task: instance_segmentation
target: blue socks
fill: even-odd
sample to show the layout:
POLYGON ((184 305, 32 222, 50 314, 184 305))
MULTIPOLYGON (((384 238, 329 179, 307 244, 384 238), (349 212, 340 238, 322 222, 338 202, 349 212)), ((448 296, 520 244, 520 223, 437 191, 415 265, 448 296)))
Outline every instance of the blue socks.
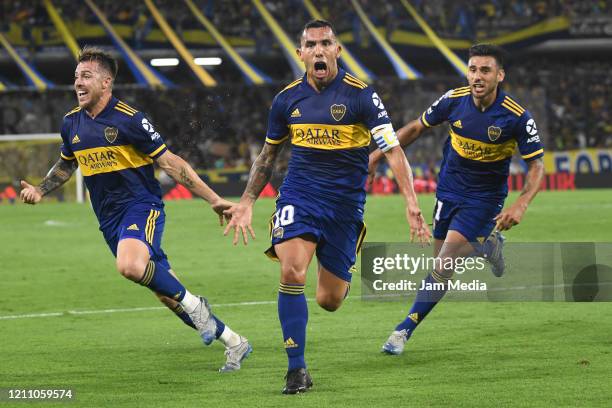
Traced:
POLYGON ((399 324, 395 330, 400 331, 405 329, 409 337, 417 326, 435 306, 439 302, 446 292, 448 287, 447 279, 435 271, 434 271, 422 281, 423 289, 419 289, 413 304, 406 319, 399 324))
MULTIPOLYGON (((194 329, 197 329, 193 323, 191 319, 188 314, 180 304, 176 304, 178 305, 173 309, 174 312, 185 324, 194 329)), ((225 323, 219 319, 213 314, 212 318, 216 320, 217 328, 215 334, 215 339, 219 339, 219 338, 225 329, 225 323)))
POLYGON ((196 328, 191 319, 187 313, 182 306, 182 305, 178 304, 174 307, 173 311, 184 323, 194 329, 196 329, 196 328))
POLYGON ((142 278, 138 283, 149 288, 153 291, 180 302, 185 295, 185 288, 173 275, 169 273, 169 266, 167 262, 162 262, 150 260, 145 268, 145 272, 142 278))
MULTIPOLYGON (((150 260, 147 265, 143 277, 138 283, 149 288, 153 291, 173 299, 178 302, 182 301, 185 295, 186 291, 185 287, 169 272, 170 267, 166 260, 161 262, 150 260)), ((179 303, 173 310, 176 315, 187 325, 195 329, 196 328, 188 314, 179 303)), ((225 324, 213 314, 213 317, 217 324, 217 329, 214 337, 218 340, 225 328, 225 324)))
POLYGON ((217 326, 215 334, 215 338, 218 339, 219 339, 225 328, 225 326, 224 322, 223 322, 214 315, 213 314, 213 318, 216 322, 217 326))
POLYGON ((298 284, 286 284, 280 283, 278 298, 278 314, 282 329, 285 349, 288 356, 288 370, 292 370, 298 368, 306 368, 304 356, 306 336, 306 327, 308 319, 308 312, 306 299, 304 293, 304 285, 298 284))

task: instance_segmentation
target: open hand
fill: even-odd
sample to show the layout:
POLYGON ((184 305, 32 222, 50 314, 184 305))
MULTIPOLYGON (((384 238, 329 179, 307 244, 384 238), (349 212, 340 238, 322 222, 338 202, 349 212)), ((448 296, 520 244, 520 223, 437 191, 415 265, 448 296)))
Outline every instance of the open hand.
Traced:
POLYGON ((230 218, 230 219, 224 231, 224 236, 226 236, 233 227, 234 231, 233 244, 237 245, 239 238, 239 231, 242 235, 244 245, 248 245, 248 239, 247 230, 253 239, 256 239, 254 231, 251 225, 252 219, 252 206, 244 204, 236 204, 223 211, 223 215, 230 218))
POLYGON ((22 189, 20 193, 20 197, 22 201, 27 204, 32 204, 32 205, 36 204, 41 201, 43 196, 42 192, 39 188, 32 185, 21 179, 21 185, 22 189))

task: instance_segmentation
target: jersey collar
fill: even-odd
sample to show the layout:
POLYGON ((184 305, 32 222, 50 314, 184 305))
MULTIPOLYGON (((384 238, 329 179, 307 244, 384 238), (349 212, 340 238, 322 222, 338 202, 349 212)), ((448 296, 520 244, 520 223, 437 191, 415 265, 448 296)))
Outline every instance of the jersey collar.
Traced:
POLYGON ((95 118, 91 118, 91 116, 84 110, 82 110, 83 114, 87 116, 86 117, 90 119, 95 120, 107 114, 110 110, 114 108, 114 106, 118 103, 118 99, 115 97, 111 95, 111 97, 109 101, 105 107, 103 109, 95 118))
POLYGON ((337 87, 344 77, 346 72, 342 68, 338 67, 338 72, 336 76, 328 86, 320 92, 317 92, 308 82, 307 77, 307 73, 304 73, 302 80, 302 86, 306 87, 316 94, 322 94, 326 92, 331 89, 337 87))
POLYGON ((476 106, 472 95, 470 93, 470 102, 472 107, 477 111, 483 113, 485 113, 492 109, 495 105, 501 104, 505 96, 505 94, 502 89, 498 86, 497 90, 497 94, 496 98, 492 104, 483 111, 482 111, 476 106))

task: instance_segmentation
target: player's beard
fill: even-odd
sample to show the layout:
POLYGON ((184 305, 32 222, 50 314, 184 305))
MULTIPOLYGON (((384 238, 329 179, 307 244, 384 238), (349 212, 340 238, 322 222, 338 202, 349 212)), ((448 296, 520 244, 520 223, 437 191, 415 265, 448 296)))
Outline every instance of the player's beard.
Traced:
POLYGON ((89 89, 81 89, 77 91, 77 99, 80 108, 88 110, 95 106, 99 101, 101 96, 101 92, 95 90, 89 89), (87 92, 84 97, 79 97, 78 92, 83 91, 87 92))

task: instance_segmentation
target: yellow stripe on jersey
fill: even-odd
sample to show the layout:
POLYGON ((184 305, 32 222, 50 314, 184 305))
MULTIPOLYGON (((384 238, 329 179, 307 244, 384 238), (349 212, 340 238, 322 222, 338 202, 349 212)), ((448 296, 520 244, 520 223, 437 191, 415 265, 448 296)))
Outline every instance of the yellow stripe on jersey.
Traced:
POLYGON ((123 145, 121 146, 105 146, 76 151, 74 153, 78 162, 81 171, 84 176, 90 176, 133 168, 141 167, 153 163, 152 159, 146 155, 138 151, 131 145, 123 145))
POLYGON ((74 108, 65 114, 64 117, 66 117, 72 114, 80 111, 81 109, 81 107, 76 107, 74 108))
POLYGON ((134 113, 125 109, 122 108, 118 105, 117 105, 113 108, 116 110, 126 114, 126 115, 130 116, 134 116, 134 113))
POLYGON ((292 144, 297 146, 325 150, 334 150, 355 148, 369 146, 371 138, 369 130, 362 124, 345 125, 315 124, 293 124, 289 126, 292 144))
POLYGON ((343 82, 345 82, 345 83, 358 88, 361 89, 366 89, 364 88, 368 85, 362 85, 349 79, 345 77, 344 79, 343 77, 343 82))
POLYGON ((506 102, 513 106, 519 111, 521 111, 521 113, 525 111, 526 110, 515 101, 513 99, 506 95, 505 98, 504 102, 506 102))
POLYGON ((131 107, 125 103, 121 101, 117 101, 119 102, 115 105, 132 112, 132 113, 136 113, 139 112, 135 109, 131 107))
POLYGON ((471 93, 469 85, 468 87, 465 87, 454 89, 450 95, 448 96, 451 98, 455 98, 464 96, 472 94, 471 93))
POLYGON ((492 144, 459 135, 451 129, 449 129, 453 150, 462 157, 471 160, 483 162, 497 162, 508 158, 513 155, 517 145, 517 141, 513 139, 499 144, 492 144))
POLYGON ((501 105, 516 115, 520 117, 524 111, 522 112, 516 109, 514 106, 510 105, 505 101, 501 103, 501 105))
POLYGON ((60 155, 62 159, 67 160, 75 160, 75 156, 68 156, 64 155, 61 151, 60 154, 60 155))
POLYGON ((528 159, 544 152, 544 149, 540 149, 532 153, 520 156, 524 159, 528 159))
POLYGON ((167 145, 163 144, 161 146, 151 153, 150 152, 149 157, 153 157, 157 155, 159 152, 165 148, 167 147, 165 146, 167 145))
POLYGON ((346 79, 352 80, 352 81, 357 83, 361 85, 362 86, 366 87, 367 85, 367 84, 359 79, 348 73, 346 73, 345 76, 346 79))
POLYGON ((300 83, 301 83, 302 79, 301 77, 300 79, 298 79, 289 84, 279 92, 281 93, 287 90, 296 86, 300 83))
POLYGON ((269 137, 266 137, 265 142, 270 144, 277 145, 282 143, 288 139, 289 135, 286 135, 286 136, 278 140, 267 138, 269 137))
POLYGON ((427 127, 432 127, 427 121, 425 115, 426 112, 423 112, 421 119, 422 119, 423 124, 427 127))

